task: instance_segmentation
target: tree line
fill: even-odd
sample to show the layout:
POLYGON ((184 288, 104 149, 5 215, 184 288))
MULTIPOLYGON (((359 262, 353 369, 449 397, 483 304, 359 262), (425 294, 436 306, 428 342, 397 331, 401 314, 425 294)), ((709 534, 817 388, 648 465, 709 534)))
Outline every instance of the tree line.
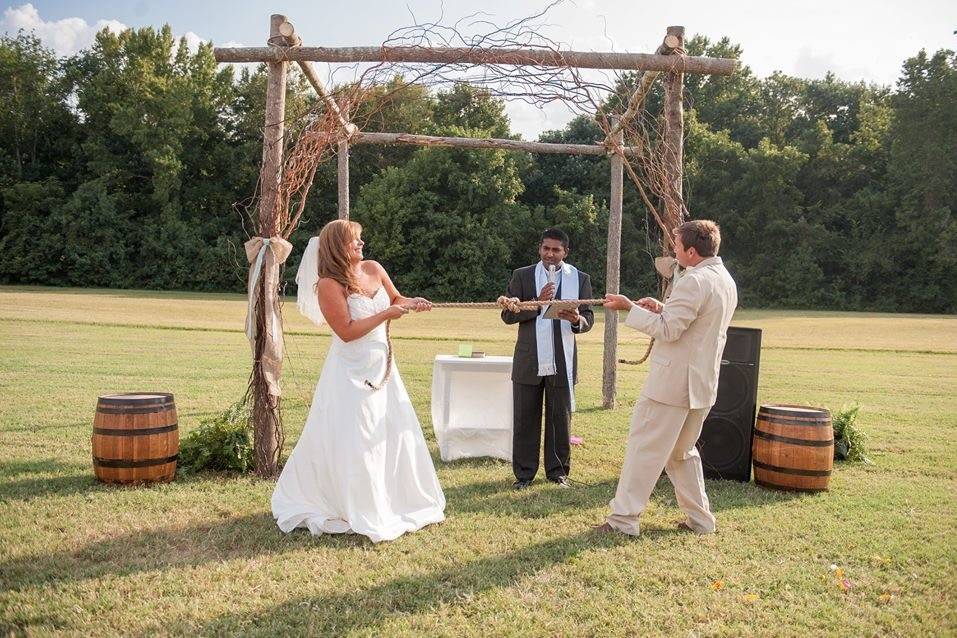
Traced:
MULTIPOLYGON (((34 36, 21 33, 0 40, 0 283, 62 286, 243 291, 247 269, 241 243, 256 231, 244 207, 255 192, 260 162, 266 76, 264 69, 219 68, 207 43, 193 52, 166 27, 99 33, 90 49, 59 59, 34 36)), ((724 239, 721 254, 737 281, 743 306, 957 313, 957 223, 957 55, 943 49, 933 54, 921 51, 903 62, 896 87, 842 81, 831 75, 813 81, 777 73, 758 79, 745 64, 731 77, 686 75, 685 193, 692 216, 718 220, 724 239)), ((352 217, 363 224, 368 256, 384 263, 402 290, 440 300, 488 300, 502 293, 511 269, 535 261, 538 235, 547 225, 563 227, 573 240, 570 261, 592 274, 596 291, 603 291, 610 169, 607 158, 527 154, 502 151, 360 145, 351 150, 352 217)), ((390 97, 365 116, 368 130, 479 137, 514 137, 502 101, 468 84, 434 93, 396 77, 391 85, 372 89, 390 97)), ((658 254, 656 227, 626 179, 622 245, 622 292, 636 297, 656 292, 652 258, 658 254)), ((290 284, 305 240, 336 215, 335 161, 320 167, 284 276, 290 284)), ((541 142, 598 143, 603 134, 591 119, 580 116, 562 129, 541 134, 541 142)), ((290 135, 316 98, 293 69, 288 83, 287 110, 290 135)), ((742 58, 741 46, 696 35, 685 44, 689 54, 742 58)), ((610 101, 628 97, 637 78, 625 74, 610 101)), ((647 99, 650 112, 661 110, 660 85, 647 99)))

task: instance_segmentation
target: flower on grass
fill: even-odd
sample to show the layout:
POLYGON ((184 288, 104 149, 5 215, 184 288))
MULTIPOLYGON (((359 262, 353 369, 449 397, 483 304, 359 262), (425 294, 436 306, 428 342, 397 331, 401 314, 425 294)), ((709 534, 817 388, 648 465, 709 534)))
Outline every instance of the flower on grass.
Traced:
POLYGON ((883 592, 879 597, 879 601, 883 604, 888 604, 894 599, 894 595, 888 592, 883 592))
POLYGON ((742 602, 750 604, 754 603, 759 600, 759 595, 752 593, 741 595, 740 599, 742 602))
POLYGON ((725 582, 722 580, 718 579, 711 582, 711 588, 715 591, 719 591, 725 587, 725 582))
POLYGON ((839 588, 846 594, 853 586, 852 582, 846 577, 845 570, 841 567, 839 567, 835 564, 830 564, 829 569, 836 581, 839 588))

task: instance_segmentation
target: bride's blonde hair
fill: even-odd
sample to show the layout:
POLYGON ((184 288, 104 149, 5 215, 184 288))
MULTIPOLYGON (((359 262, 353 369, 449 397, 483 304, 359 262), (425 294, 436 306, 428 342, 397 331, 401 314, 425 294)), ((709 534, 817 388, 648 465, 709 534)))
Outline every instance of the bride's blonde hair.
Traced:
POLYGON ((347 294, 357 293, 362 294, 363 292, 352 266, 350 256, 350 245, 353 240, 359 239, 362 231, 361 225, 356 222, 341 219, 331 221, 324 226, 319 235, 318 250, 318 278, 331 278, 345 287, 347 294))

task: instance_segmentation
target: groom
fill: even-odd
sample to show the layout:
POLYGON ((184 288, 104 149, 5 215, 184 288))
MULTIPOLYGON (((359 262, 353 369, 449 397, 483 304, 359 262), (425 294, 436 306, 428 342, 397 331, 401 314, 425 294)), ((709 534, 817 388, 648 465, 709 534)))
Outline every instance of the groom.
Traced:
MULTIPOLYGON (((586 305, 559 311, 557 320, 544 318, 547 307, 517 312, 502 310, 502 320, 507 324, 519 324, 512 369, 513 393, 513 469, 516 479, 513 486, 517 490, 530 486, 538 470, 543 408, 544 403, 545 431, 544 465, 547 480, 567 488, 570 468, 570 428, 571 412, 575 410, 574 385, 577 381, 577 349, 574 335, 591 330, 594 320, 593 311, 586 305)), ((514 270, 507 289, 507 297, 517 297, 520 301, 562 299, 591 299, 592 291, 589 275, 564 262, 569 252, 569 237, 560 229, 548 228, 542 234, 539 246, 539 263, 514 270)))
POLYGON ((635 304, 622 295, 607 294, 605 308, 629 311, 625 324, 654 337, 649 374, 633 412, 620 479, 605 522, 595 528, 602 533, 639 534, 639 521, 662 471, 666 472, 674 487, 677 503, 688 517, 677 526, 702 534, 714 533, 716 524, 705 489, 701 459, 696 446, 704 421, 717 397, 719 373, 728 327, 737 305, 736 284, 718 255, 721 239, 719 226, 710 220, 693 220, 680 225, 673 231, 676 261, 686 269, 665 303, 645 297, 635 304))

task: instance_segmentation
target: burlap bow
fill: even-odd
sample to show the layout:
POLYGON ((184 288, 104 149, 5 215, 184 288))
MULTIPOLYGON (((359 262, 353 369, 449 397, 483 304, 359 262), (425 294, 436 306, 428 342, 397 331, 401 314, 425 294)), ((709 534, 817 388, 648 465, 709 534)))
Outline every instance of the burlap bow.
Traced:
POLYGON ((663 300, 667 299, 670 295, 672 289, 682 274, 679 264, 676 258, 671 256, 656 257, 654 262, 656 270, 662 277, 665 281, 662 297, 663 300))
POLYGON ((656 270, 664 279, 672 279, 678 261, 674 257, 668 256, 663 256, 661 257, 657 257, 654 261, 656 270))
POLYGON ((255 360, 257 330, 256 311, 260 298, 260 279, 264 280, 263 298, 264 304, 266 333, 260 360, 263 373, 269 388, 269 394, 277 397, 281 395, 279 380, 282 366, 283 344, 282 324, 278 304, 279 267, 291 254, 292 244, 279 236, 269 238, 254 237, 244 244, 250 267, 248 283, 248 305, 246 323, 246 332, 255 360))

